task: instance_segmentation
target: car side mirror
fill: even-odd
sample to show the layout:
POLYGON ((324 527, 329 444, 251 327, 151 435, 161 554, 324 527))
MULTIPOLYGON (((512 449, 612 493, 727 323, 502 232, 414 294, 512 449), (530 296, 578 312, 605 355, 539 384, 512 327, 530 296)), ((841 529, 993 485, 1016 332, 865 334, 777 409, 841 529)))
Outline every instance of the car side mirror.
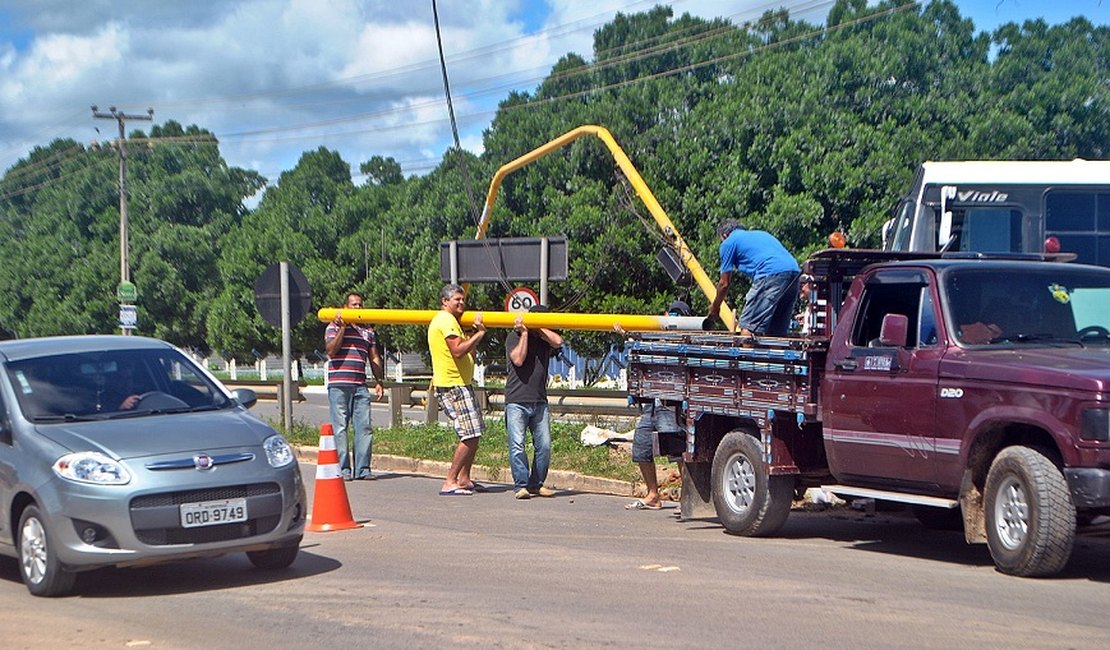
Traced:
POLYGON ((237 388, 232 391, 232 397, 243 406, 248 409, 252 408, 256 403, 258 398, 256 392, 249 388, 237 388))
POLYGON ((908 317, 902 314, 892 314, 884 315, 881 326, 880 337, 880 342, 883 347, 905 347, 907 343, 908 333, 908 317))

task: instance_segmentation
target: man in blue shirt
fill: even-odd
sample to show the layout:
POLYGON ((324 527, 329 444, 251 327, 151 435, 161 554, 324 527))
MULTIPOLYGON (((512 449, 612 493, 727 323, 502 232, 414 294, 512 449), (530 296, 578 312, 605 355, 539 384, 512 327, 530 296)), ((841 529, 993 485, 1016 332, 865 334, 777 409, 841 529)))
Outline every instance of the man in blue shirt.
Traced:
POLYGON ((716 230, 722 241, 720 248, 720 278, 716 287, 716 295, 708 313, 709 318, 718 317, 720 307, 726 298, 733 271, 737 271, 751 278, 752 284, 745 298, 739 321, 739 333, 745 336, 759 335, 782 336, 787 335, 799 289, 800 268, 796 260, 774 236, 764 231, 746 230, 736 219, 725 219, 716 230))

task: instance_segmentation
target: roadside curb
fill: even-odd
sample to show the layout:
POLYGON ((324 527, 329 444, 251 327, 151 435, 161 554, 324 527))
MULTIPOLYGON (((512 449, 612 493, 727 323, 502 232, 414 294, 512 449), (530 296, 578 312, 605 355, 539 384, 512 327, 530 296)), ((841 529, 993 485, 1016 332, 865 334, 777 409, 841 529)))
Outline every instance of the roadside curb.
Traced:
MULTIPOLYGON (((560 470, 549 470, 547 484, 552 488, 560 490, 621 496, 635 496, 633 482, 582 475, 575 472, 560 470)), ((445 477, 450 466, 447 462, 373 453, 371 465, 373 471, 415 474, 439 478, 445 477)), ((472 479, 493 482, 505 483, 509 476, 509 468, 493 468, 475 465, 471 471, 472 479)), ((298 461, 312 464, 317 464, 318 447, 294 445, 298 461)))

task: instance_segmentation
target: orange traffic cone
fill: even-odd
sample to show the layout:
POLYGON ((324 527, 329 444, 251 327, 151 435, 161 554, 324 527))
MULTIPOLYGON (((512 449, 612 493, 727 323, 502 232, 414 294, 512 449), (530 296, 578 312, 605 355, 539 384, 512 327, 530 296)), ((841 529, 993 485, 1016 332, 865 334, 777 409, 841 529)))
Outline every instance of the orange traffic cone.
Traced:
POLYGON ((340 473, 337 449, 331 424, 322 424, 321 429, 314 493, 314 504, 307 530, 314 532, 324 532, 357 528, 363 525, 354 521, 343 480, 340 473))

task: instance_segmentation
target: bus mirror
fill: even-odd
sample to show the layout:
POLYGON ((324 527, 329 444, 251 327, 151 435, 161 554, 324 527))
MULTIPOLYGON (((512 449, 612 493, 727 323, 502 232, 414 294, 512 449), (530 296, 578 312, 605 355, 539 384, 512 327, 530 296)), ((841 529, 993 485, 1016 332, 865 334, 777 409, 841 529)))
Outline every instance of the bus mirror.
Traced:
POLYGON ((952 223, 953 219, 952 214, 948 207, 948 202, 956 197, 957 187, 946 185, 941 187, 940 199, 941 203, 941 218, 938 230, 937 246, 938 250, 946 250, 952 237, 952 223))

